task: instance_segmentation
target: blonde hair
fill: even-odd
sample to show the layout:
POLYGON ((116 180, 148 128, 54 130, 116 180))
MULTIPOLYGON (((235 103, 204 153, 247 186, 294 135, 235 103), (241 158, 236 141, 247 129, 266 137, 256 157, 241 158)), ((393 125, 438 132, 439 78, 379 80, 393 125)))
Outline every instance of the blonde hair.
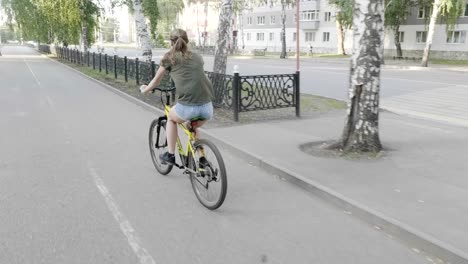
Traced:
POLYGON ((189 42, 186 31, 185 31, 181 29, 176 29, 171 32, 170 36, 171 46, 171 50, 164 55, 162 60, 165 61, 170 61, 171 64, 174 65, 176 64, 176 53, 179 52, 182 54, 183 58, 187 59, 191 58, 191 53, 188 49, 188 42, 189 42))

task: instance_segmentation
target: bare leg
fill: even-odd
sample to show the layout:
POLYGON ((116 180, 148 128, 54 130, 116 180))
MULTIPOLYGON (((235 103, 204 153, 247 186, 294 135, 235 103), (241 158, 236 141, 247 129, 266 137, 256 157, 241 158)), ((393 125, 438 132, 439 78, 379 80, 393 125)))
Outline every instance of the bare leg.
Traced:
POLYGON ((175 107, 172 107, 169 113, 169 117, 166 128, 167 133, 168 147, 168 151, 171 155, 175 153, 175 149, 177 138, 177 127, 178 123, 181 123, 185 121, 181 119, 177 116, 177 115, 175 111, 175 107))

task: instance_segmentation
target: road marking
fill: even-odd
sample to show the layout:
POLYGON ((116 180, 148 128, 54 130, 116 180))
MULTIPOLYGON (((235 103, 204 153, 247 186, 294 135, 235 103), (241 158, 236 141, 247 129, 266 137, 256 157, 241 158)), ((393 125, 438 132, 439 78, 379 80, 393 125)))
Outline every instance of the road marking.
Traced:
POLYGON ((54 109, 55 108, 54 104, 52 100, 49 96, 46 96, 46 99, 49 106, 54 109))
POLYGON ((42 87, 40 82, 33 71, 32 70, 30 66, 29 65, 26 60, 23 59, 23 60, 27 66, 33 76, 39 87, 42 87))
POLYGON ((140 245, 141 244, 140 240, 137 235, 135 230, 130 223, 126 217, 121 213, 117 204, 110 193, 107 187, 105 186, 103 181, 94 168, 88 163, 88 168, 90 173, 93 177, 96 185, 99 191, 104 198, 107 206, 110 211, 118 224, 122 233, 125 235, 130 246, 138 258, 140 264, 155 264, 153 257, 149 254, 145 248, 140 245))

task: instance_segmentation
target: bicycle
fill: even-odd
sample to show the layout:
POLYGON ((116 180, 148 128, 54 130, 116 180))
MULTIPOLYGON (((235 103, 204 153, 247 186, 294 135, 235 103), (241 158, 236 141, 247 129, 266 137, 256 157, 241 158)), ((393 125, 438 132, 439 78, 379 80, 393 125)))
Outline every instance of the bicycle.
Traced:
POLYGON ((200 118, 195 118, 186 123, 178 124, 187 137, 187 142, 185 150, 178 135, 176 144, 181 164, 163 164, 159 158, 159 154, 167 151, 166 125, 171 107, 170 101, 171 97, 170 93, 175 91, 175 87, 167 89, 157 88, 153 89, 153 93, 157 90, 161 92, 161 102, 164 106, 165 114, 152 121, 149 131, 149 147, 153 163, 156 169, 160 174, 165 175, 169 174, 172 170, 174 166, 180 169, 184 170, 183 174, 188 174, 191 182, 192 188, 197 198, 202 205, 211 210, 215 210, 221 206, 225 200, 227 189, 227 178, 225 165, 220 152, 214 143, 206 139, 196 139, 194 127, 197 121, 204 120, 200 118), (219 192, 216 194, 210 194, 218 185, 219 192), (201 164, 200 161, 201 157, 205 158, 201 164), (166 100, 163 100, 163 93, 166 100))

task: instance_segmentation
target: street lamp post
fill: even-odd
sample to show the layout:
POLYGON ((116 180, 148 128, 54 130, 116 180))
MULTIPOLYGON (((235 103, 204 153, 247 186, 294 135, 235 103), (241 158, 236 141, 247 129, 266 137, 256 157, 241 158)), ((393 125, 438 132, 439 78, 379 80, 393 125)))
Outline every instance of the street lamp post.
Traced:
POLYGON ((300 34, 299 30, 300 22, 300 15, 299 17, 300 11, 299 13, 300 7, 300 0, 296 0, 296 69, 298 73, 300 70, 300 34))

